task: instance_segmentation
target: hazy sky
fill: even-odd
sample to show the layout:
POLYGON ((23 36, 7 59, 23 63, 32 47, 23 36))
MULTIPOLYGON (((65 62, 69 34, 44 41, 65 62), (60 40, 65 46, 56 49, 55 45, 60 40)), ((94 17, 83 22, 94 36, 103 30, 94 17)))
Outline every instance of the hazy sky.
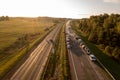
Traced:
POLYGON ((111 14, 112 13, 116 13, 120 14, 120 0, 0 0, 0 16, 4 15, 4 16, 8 15, 9 16, 19 16, 34 17, 43 16, 60 17, 75 18, 90 17, 88 16, 93 15, 107 13, 111 14))

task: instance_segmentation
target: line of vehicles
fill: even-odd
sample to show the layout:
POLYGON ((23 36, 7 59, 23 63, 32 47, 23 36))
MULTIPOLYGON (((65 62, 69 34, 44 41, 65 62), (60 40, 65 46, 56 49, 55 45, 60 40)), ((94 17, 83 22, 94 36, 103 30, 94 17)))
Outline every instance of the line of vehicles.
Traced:
POLYGON ((69 49, 71 48, 69 35, 66 35, 66 42, 67 46, 66 44, 68 50, 69 49))
POLYGON ((77 40, 79 41, 80 47, 84 50, 87 55, 89 55, 89 59, 92 61, 96 61, 96 58, 89 49, 84 43, 82 40, 83 39, 78 38, 77 40))
POLYGON ((90 60, 92 61, 96 61, 96 58, 85 44, 79 36, 75 36, 77 35, 74 33, 71 34, 69 30, 70 30, 70 26, 68 29, 68 32, 66 32, 66 42, 67 46, 66 44, 68 50, 69 49, 71 48, 70 41, 70 36, 74 36, 80 46, 85 52, 89 57, 90 60))

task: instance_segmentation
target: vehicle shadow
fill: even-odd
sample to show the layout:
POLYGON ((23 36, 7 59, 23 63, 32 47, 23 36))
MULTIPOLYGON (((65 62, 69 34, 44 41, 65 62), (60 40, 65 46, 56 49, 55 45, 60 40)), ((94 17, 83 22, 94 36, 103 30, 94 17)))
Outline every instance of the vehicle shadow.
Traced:
POLYGON ((71 45, 70 43, 71 47, 70 49, 72 53, 79 57, 85 54, 83 52, 79 45, 78 43, 77 45, 77 42, 70 40, 71 45))
MULTIPOLYGON (((84 55, 88 55, 84 53, 80 46, 77 42, 78 41, 75 41, 71 39, 70 38, 70 42, 69 40, 71 46, 70 51, 71 49, 72 54, 74 54, 79 57, 83 56, 84 55)), ((100 64, 98 60, 94 61, 91 61, 101 68, 104 69, 102 65, 100 64)))

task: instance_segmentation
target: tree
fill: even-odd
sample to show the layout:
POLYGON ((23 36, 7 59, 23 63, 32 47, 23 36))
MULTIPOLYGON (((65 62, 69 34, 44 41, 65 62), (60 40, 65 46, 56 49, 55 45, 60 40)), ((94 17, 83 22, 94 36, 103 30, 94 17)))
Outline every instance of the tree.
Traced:
POLYGON ((6 20, 9 20, 9 18, 10 17, 6 16, 6 20))
POLYGON ((113 28, 114 27, 112 19, 107 18, 106 20, 105 18, 104 25, 103 23, 104 28, 109 29, 109 28, 113 28))
POLYGON ((117 46, 116 49, 115 47, 112 53, 112 56, 116 56, 119 52, 118 53, 119 49, 117 46))
POLYGON ((98 42, 97 41, 97 36, 96 32, 92 31, 91 30, 90 36, 89 34, 88 40, 94 43, 98 42))
POLYGON ((111 56, 112 55, 113 47, 107 46, 106 46, 104 51, 107 55, 111 56))
POLYGON ((115 59, 120 60, 120 16, 119 14, 110 14, 112 15, 104 14, 100 14, 102 15, 92 16, 88 19, 81 19, 80 22, 74 22, 75 26, 78 27, 78 28, 75 29, 81 29, 78 31, 83 31, 81 32, 85 34, 85 36, 87 36, 88 40, 96 44, 99 44, 102 49, 104 49, 104 52, 109 55, 112 56, 114 55, 115 57, 115 59), (77 26, 76 23, 79 23, 79 25, 77 26), (119 49, 115 49, 117 46, 119 49))
POLYGON ((3 15, 1 18, 0 16, 0 21, 4 21, 5 19, 5 17, 3 15))
POLYGON ((119 47, 117 47, 113 50, 112 55, 112 56, 120 62, 120 51, 119 47))
POLYGON ((103 44, 104 38, 104 32, 103 28, 98 28, 97 33, 98 31, 97 35, 98 33, 98 38, 97 43, 102 44, 103 44))
POLYGON ((103 44, 101 44, 99 45, 100 49, 104 49, 103 50, 105 49, 105 45, 103 44))
POLYGON ((118 22, 116 28, 117 33, 119 33, 120 35, 120 22, 118 22))
POLYGON ((7 16, 1 16, 0 19, 0 21, 5 21, 9 20, 9 17, 7 16))

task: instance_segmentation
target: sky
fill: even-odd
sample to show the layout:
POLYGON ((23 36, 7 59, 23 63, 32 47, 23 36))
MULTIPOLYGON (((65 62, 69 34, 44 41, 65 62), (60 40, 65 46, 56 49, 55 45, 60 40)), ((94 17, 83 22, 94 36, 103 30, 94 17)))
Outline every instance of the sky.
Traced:
POLYGON ((17 17, 34 17, 43 16, 54 17, 71 18, 86 18, 91 16, 92 15, 97 15, 106 13, 111 14, 111 13, 120 14, 120 0, 0 0, 0 16, 4 16, 8 15, 6 16, 17 17))

